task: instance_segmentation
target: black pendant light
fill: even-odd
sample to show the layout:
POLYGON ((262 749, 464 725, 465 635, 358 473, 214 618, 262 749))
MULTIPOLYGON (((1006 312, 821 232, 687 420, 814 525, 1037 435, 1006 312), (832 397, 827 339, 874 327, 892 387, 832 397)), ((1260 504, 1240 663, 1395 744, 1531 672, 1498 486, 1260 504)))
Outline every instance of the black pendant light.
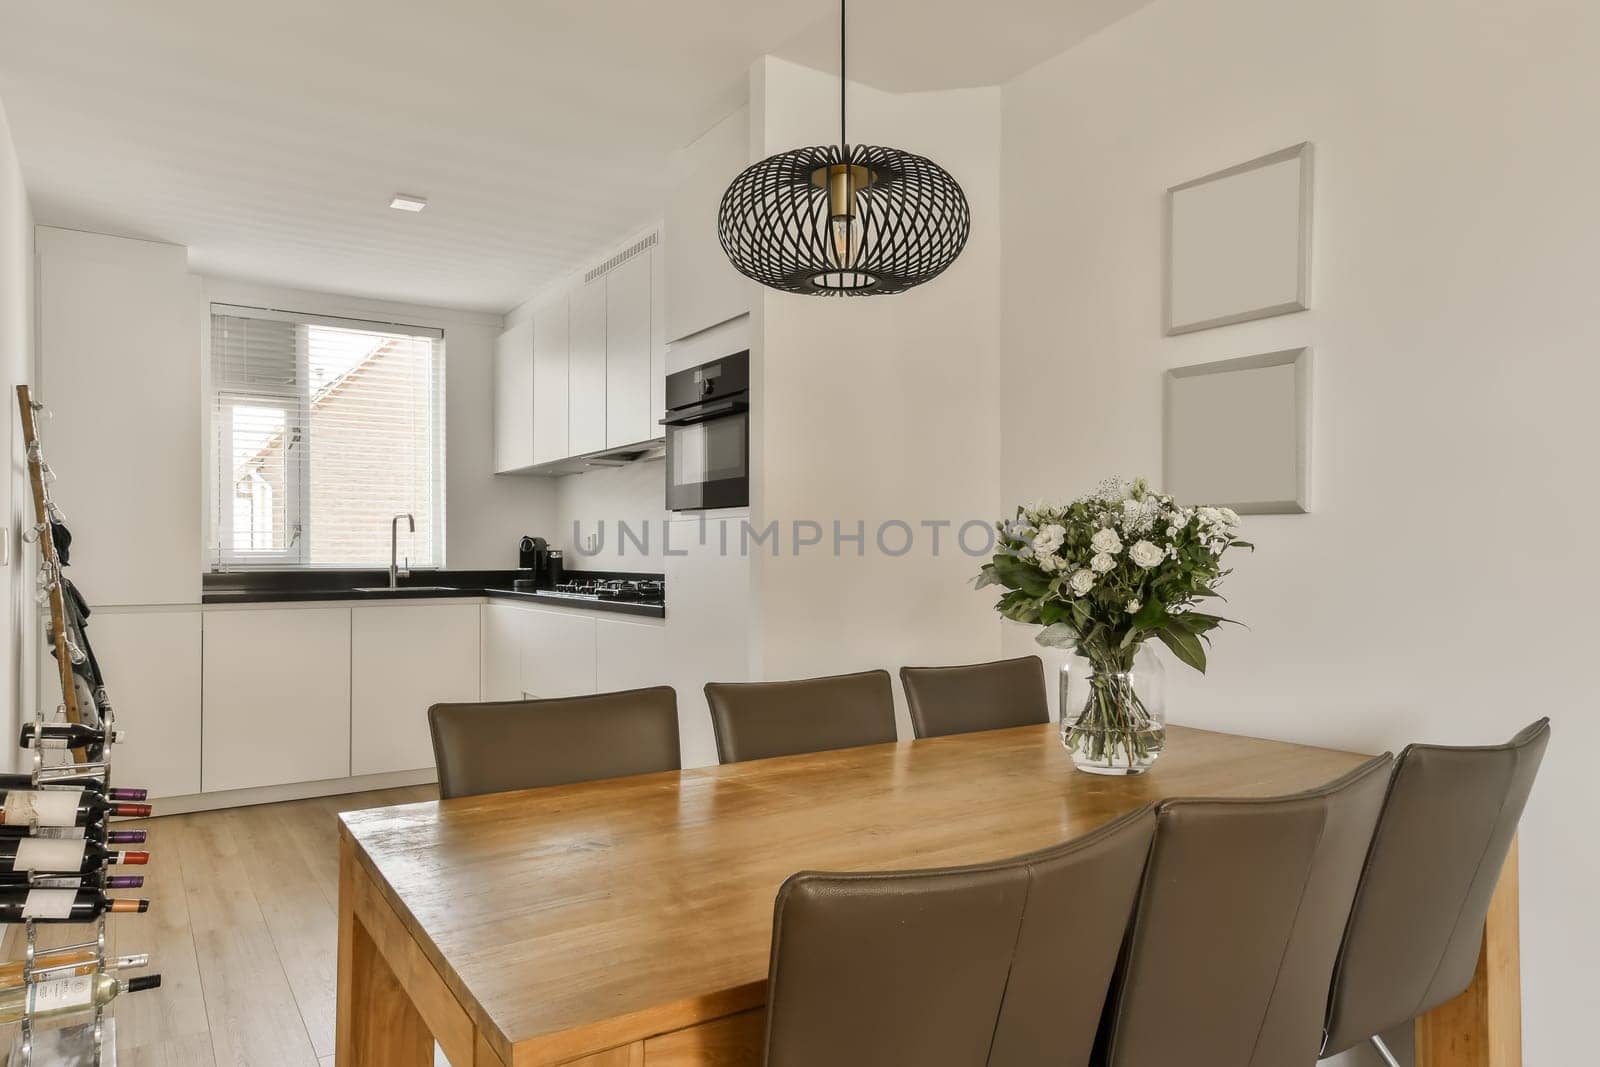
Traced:
POLYGON ((841 0, 840 37, 840 145, 800 148, 766 158, 744 170, 724 192, 717 226, 722 247, 737 270, 765 286, 783 291, 824 296, 900 293, 937 276, 959 257, 970 231, 970 211, 963 190, 949 173, 926 157, 892 148, 849 145, 845 134, 845 2, 841 0))

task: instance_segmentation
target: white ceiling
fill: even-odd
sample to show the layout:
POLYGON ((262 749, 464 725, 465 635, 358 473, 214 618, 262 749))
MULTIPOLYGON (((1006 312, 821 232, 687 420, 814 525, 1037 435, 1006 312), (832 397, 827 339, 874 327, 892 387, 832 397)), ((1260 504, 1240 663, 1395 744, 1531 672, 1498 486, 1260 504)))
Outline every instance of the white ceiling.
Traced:
MULTIPOLYGON (((0 87, 38 222, 185 244, 196 272, 315 290, 502 312, 657 214, 672 153, 742 101, 749 63, 768 52, 830 70, 836 66, 837 7, 772 0, 278 0, 247 5, 207 0, 7 0, 0 4, 0 87), (386 207, 396 191, 427 196, 428 210, 414 215, 386 207)), ((855 0, 850 9, 851 76, 893 91, 999 83, 1139 7, 1149 0, 855 0)))

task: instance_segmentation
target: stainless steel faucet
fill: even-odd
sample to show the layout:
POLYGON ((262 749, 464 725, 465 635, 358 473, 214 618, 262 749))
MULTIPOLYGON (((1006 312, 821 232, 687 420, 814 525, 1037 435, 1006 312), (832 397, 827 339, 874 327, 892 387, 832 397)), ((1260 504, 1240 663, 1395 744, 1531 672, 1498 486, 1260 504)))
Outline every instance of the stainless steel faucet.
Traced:
POLYGON ((401 519, 407 520, 409 532, 415 533, 415 523, 412 515, 408 513, 394 516, 391 521, 391 563, 389 569, 389 585, 391 589, 398 588, 398 578, 410 576, 409 565, 409 559, 407 556, 403 565, 399 565, 398 544, 398 524, 401 519))

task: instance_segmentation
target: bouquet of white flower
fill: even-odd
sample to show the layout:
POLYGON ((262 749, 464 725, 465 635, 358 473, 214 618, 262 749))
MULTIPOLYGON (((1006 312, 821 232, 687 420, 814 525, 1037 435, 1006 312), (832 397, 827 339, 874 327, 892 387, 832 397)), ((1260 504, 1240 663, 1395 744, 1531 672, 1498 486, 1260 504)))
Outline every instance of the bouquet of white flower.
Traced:
POLYGON ((978 586, 999 585, 1007 590, 995 606, 1006 618, 1044 626, 1036 638, 1041 645, 1072 648, 1092 665, 1095 677, 1081 724, 1110 736, 1091 739, 1097 744, 1128 745, 1128 762, 1137 762, 1135 749, 1147 743, 1149 727, 1142 704, 1128 680, 1141 645, 1154 636, 1182 662, 1204 672, 1209 632, 1229 619, 1194 609, 1199 600, 1220 596, 1216 585, 1229 573, 1221 562, 1228 549, 1254 547, 1238 538, 1239 516, 1228 508, 1181 506, 1140 479, 1128 484, 1109 479, 1095 494, 1061 505, 1037 501, 1020 507, 1013 518, 999 522, 999 550, 979 575, 978 586))

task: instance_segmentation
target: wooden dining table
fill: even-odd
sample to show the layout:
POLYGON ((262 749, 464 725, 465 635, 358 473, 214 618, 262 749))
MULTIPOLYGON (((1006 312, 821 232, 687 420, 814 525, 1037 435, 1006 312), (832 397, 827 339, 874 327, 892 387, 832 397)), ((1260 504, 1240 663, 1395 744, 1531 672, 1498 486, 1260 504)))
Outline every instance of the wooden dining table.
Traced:
MULTIPOLYGON (((454 1067, 673 1067, 760 1064, 764 1045, 764 1010, 774 896, 795 871, 924 868, 986 861, 1059 843, 1151 801, 1177 796, 1265 797, 1325 784, 1366 759, 1360 754, 1176 727, 1152 771, 1132 779, 1095 776, 1074 770, 1053 726, 1035 726, 347 813, 341 816, 336 1064, 340 1067, 427 1067, 436 1041, 454 1067)), ((1513 851, 1492 908, 1477 976, 1465 994, 1416 1022, 1417 1067, 1514 1067, 1521 1064, 1515 855, 1513 851)))

